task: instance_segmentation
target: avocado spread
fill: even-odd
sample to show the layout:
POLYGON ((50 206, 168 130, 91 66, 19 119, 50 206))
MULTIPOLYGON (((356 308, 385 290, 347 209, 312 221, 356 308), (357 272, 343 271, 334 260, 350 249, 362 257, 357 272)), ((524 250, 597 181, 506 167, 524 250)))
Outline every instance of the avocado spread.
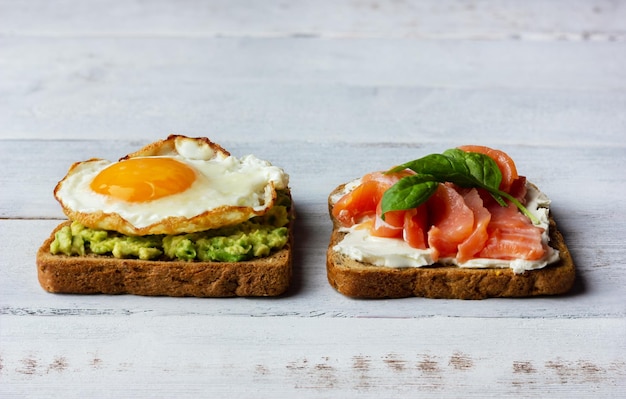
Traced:
POLYGON ((284 204, 290 198, 279 195, 277 202, 266 214, 251 219, 240 224, 195 233, 172 235, 127 236, 111 231, 90 229, 75 221, 59 230, 50 246, 51 254, 64 254, 70 256, 83 256, 87 254, 111 255, 117 258, 136 258, 144 260, 167 259, 189 261, 217 261, 236 262, 269 255, 271 251, 282 248, 288 242, 289 204, 284 204))

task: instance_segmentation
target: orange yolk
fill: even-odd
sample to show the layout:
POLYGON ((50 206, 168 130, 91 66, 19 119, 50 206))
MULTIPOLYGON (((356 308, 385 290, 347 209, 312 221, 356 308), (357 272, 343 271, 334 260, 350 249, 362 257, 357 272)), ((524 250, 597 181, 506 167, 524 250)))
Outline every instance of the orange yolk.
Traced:
POLYGON ((129 202, 145 202, 183 192, 192 185, 196 177, 195 171, 187 165, 171 158, 147 157, 145 158, 132 158, 115 163, 101 171, 90 184, 91 189, 95 192, 129 202))

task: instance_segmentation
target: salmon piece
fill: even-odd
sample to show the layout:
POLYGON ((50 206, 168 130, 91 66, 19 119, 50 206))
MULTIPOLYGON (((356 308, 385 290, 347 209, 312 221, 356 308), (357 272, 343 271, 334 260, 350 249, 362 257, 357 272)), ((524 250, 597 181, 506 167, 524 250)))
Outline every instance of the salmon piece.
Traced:
POLYGON ((382 210, 382 199, 378 205, 376 211, 376 216, 370 230, 372 235, 381 237, 400 238, 407 242, 411 247, 419 249, 427 249, 427 244, 426 229, 428 219, 427 208, 425 204, 420 205, 419 207, 408 210, 389 211, 385 215, 385 220, 381 218, 382 210))
POLYGON ((338 200, 333 207, 332 214, 341 224, 348 227, 357 223, 364 217, 374 215, 377 207, 385 191, 403 177, 410 173, 406 171, 402 171, 394 174, 387 174, 383 172, 373 172, 366 175, 361 179, 361 184, 338 200))
POLYGON ((397 211, 390 211, 386 213, 384 221, 381 216, 382 212, 382 200, 380 200, 377 205, 376 210, 376 215, 370 231, 372 235, 380 237, 397 238, 402 238, 404 227, 405 214, 407 212, 403 210, 397 211))
POLYGON ((427 234, 427 229, 428 213, 426 204, 423 204, 418 207, 405 212, 404 226, 403 231, 403 238, 411 247, 419 249, 425 249, 428 247, 427 234))
POLYGON ((374 181, 371 181, 362 183, 350 192, 345 195, 337 201, 332 210, 333 215, 343 226, 351 226, 358 222, 359 219, 369 214, 374 214, 377 204, 380 200, 384 191, 381 188, 380 184, 374 181))
POLYGON ((464 262, 475 257, 483 248, 489 237, 487 230, 491 217, 491 213, 484 207, 482 198, 476 189, 472 189, 463 195, 464 200, 467 206, 472 210, 474 217, 474 223, 473 230, 467 239, 458 245, 458 250, 456 258, 460 262, 464 262))
POLYGON ((502 180, 499 189, 508 193, 514 181, 519 177, 518 174, 515 163, 511 157, 503 151, 484 146, 476 145, 467 145, 458 147, 460 149, 467 152, 472 152, 481 153, 490 157, 495 161, 502 174, 502 180))
POLYGON ((427 202, 428 209, 430 213, 432 226, 428 231, 428 244, 433 252, 433 258, 436 262, 439 257, 443 257, 456 256, 458 246, 470 236, 473 230, 474 224, 474 213, 466 204, 462 195, 456 191, 452 184, 447 183, 445 184, 439 184, 438 189, 427 202))
MULTIPOLYGON (((541 240, 543 229, 534 225, 513 205, 504 208, 494 201, 489 194, 481 193, 480 189, 460 189, 449 183, 440 185, 437 191, 427 203, 433 225, 428 232, 428 244, 433 251, 435 260, 441 257, 455 257, 460 263, 476 257, 509 260, 515 259, 538 260, 545 254, 546 249, 541 240), (486 205, 481 195, 488 195, 491 201, 486 205)), ((525 178, 518 178, 513 188, 516 196, 525 196, 525 178), (523 181, 524 188, 520 187, 523 181)))
POLYGON ((497 205, 488 207, 491 214, 491 220, 487 228, 489 237, 483 249, 479 252, 478 257, 510 260, 514 259, 537 260, 541 258, 545 253, 545 249, 541 240, 541 236, 544 230, 532 224, 526 216, 520 213, 518 209, 513 205, 506 207, 497 205))
POLYGON ((527 193, 526 180, 526 176, 520 176, 515 180, 514 180, 511 186, 509 193, 511 195, 523 204, 526 202, 525 198, 527 193))

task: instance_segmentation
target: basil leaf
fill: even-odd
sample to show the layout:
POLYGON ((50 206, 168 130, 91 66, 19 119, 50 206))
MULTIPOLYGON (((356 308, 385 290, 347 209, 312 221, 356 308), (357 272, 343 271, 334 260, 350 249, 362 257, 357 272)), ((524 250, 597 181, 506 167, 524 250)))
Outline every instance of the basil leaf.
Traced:
POLYGON ((416 208, 430 198, 437 189, 439 183, 434 176, 417 174, 402 178, 394 185, 384 192, 382 199, 382 216, 383 220, 386 212, 394 210, 404 210, 416 208))
MULTIPOLYGON (((403 164, 390 170, 390 172, 397 172, 406 169, 410 169, 419 174, 428 174, 438 178, 442 176, 447 176, 455 173, 456 169, 462 168, 462 166, 453 164, 453 159, 442 154, 431 154, 424 157, 403 164)), ((467 170, 459 170, 458 174, 462 175, 467 174, 467 170)))
MULTIPOLYGON (((501 172, 495 161, 489 156, 479 153, 466 152, 458 149, 445 150, 444 155, 453 160, 453 163, 458 165, 457 170, 465 169, 467 174, 467 180, 470 187, 477 185, 486 188, 499 189, 502 178, 501 172)), ((460 181, 454 183, 465 186, 460 181)))
POLYGON ((432 154, 419 159, 412 162, 410 168, 415 171, 419 170, 423 173, 431 174, 428 172, 432 171, 433 176, 434 175, 450 173, 454 169, 454 165, 451 162, 450 158, 442 154, 432 154))
POLYGON ((419 174, 426 174, 431 175, 440 182, 451 182, 463 187, 481 187, 493 190, 498 190, 502 178, 500 170, 494 160, 485 154, 466 152, 459 149, 450 149, 441 154, 431 154, 416 160, 405 163, 390 170, 390 172, 397 172, 408 168, 419 174))
POLYGON ((454 159, 459 163, 464 163, 467 167, 469 175, 467 184, 461 181, 449 180, 456 184, 465 187, 481 187, 488 190, 493 198, 502 206, 508 206, 502 197, 500 193, 499 187, 502 180, 502 174, 496 162, 489 156, 479 153, 468 152, 458 149, 450 149, 443 152, 447 156, 454 159))

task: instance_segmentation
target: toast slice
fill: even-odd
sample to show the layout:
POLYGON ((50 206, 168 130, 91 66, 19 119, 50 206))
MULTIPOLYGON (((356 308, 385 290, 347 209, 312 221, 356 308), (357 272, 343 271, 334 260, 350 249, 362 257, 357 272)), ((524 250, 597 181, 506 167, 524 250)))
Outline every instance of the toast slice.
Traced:
MULTIPOLYGON (((340 225, 329 212, 333 223, 333 228, 327 253, 327 277, 330 284, 338 291, 347 296, 358 298, 387 298, 418 297, 460 299, 484 299, 490 297, 521 297, 562 294, 570 290, 575 280, 575 266, 562 235, 558 230, 554 219, 550 215, 550 245, 560 251, 560 261, 540 269, 517 274, 510 269, 474 269, 438 264, 426 267, 391 268, 360 262, 336 251, 332 248, 347 234, 339 231, 340 225)), ((345 185, 340 185, 329 195, 329 210, 331 212, 334 198, 345 189, 345 185)))
POLYGON ((40 284, 47 291, 61 293, 94 294, 121 294, 210 297, 251 296, 275 296, 287 291, 291 276, 294 210, 287 174, 281 169, 250 155, 239 160, 208 138, 171 135, 166 139, 154 142, 114 163, 95 158, 72 164, 66 176, 55 186, 54 195, 70 220, 58 226, 38 250, 36 260, 40 284), (266 228, 281 228, 277 238, 266 232, 266 228), (203 249, 197 254, 192 241, 197 239, 203 249), (115 243, 104 241, 112 231, 115 243), (205 237, 184 236, 205 232, 205 237), (63 228, 57 242, 54 235, 63 228), (96 231, 82 231, 84 226, 96 231))
POLYGON ((50 245, 57 230, 72 222, 61 223, 38 250, 36 258, 39 282, 46 291, 57 293, 88 294, 131 294, 149 296, 166 296, 223 297, 246 296, 276 296, 285 292, 289 286, 292 270, 292 257, 293 235, 291 225, 289 229, 289 240, 284 247, 266 257, 238 262, 194 262, 159 260, 120 259, 109 256, 94 255, 78 256, 54 255, 50 253, 50 245))

